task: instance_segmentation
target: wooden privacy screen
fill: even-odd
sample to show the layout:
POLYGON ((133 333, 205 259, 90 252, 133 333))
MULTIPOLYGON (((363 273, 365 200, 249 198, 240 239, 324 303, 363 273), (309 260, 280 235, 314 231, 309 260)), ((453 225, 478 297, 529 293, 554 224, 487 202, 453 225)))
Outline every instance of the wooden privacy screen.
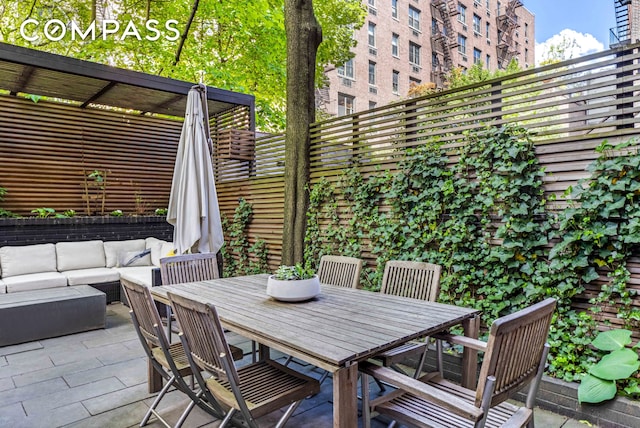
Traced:
MULTIPOLYGON (((83 109, 73 105, 43 101, 36 102, 7 95, 0 95, 0 151, 1 155, 0 186, 7 189, 7 195, 0 207, 21 215, 32 215, 30 210, 43 207, 53 208, 58 212, 73 209, 80 215, 86 215, 88 208, 93 215, 121 209, 125 215, 153 213, 156 208, 167 208, 176 154, 182 126, 181 118, 153 117, 118 112, 111 110, 83 109), (96 170, 101 177, 89 176, 96 170), (87 196, 90 204, 87 208, 87 196)), ((211 118, 212 137, 215 141, 217 133, 232 127, 246 139, 250 120, 247 107, 238 106, 211 118)))
MULTIPOLYGON (((36 102, 6 95, 0 97, 0 146, 2 161, 0 169, 0 185, 8 190, 1 207, 22 215, 31 215, 31 209, 43 207, 54 208, 58 213, 72 208, 79 214, 86 214, 85 177, 96 170, 106 173, 104 209, 106 213, 118 209, 127 214, 152 213, 155 209, 167 206, 176 151, 182 124, 180 120, 155 118, 95 109, 83 109, 70 105, 42 101, 36 102)), ((88 192, 96 213, 100 214, 103 186, 94 178, 87 177, 88 192)))
MULTIPOLYGON (((463 132, 479 129, 489 124, 498 126, 515 121, 532 131, 539 162, 546 168, 545 191, 556 195, 555 208, 566 206, 563 194, 567 188, 589 174, 585 167, 599 156, 593 149, 605 139, 614 142, 640 135, 636 118, 640 112, 640 53, 637 44, 627 47, 526 71, 460 89, 437 93, 317 123, 311 128, 311 176, 314 183, 322 177, 336 183, 345 168, 356 164, 365 175, 393 169, 405 154, 403 148, 421 145, 431 137, 443 139, 450 149, 451 162, 456 162, 455 149, 466 141, 463 132)), ((247 162, 219 159, 217 163, 219 199, 224 212, 231 218, 240 196, 253 204, 254 216, 246 234, 252 244, 257 237, 267 240, 272 270, 280 263, 283 215, 284 136, 278 135, 256 139, 254 162, 247 162)), ((632 275, 630 286, 640 288, 640 259, 632 259, 629 265, 632 275)), ((361 255, 369 267, 375 266, 375 259, 365 252, 361 255)), ((598 283, 588 286, 587 295, 598 292, 598 283)), ((348 207, 338 197, 339 208, 348 216, 348 207)), ((615 308, 605 308, 609 318, 615 321, 615 308)), ((586 305, 586 298, 580 298, 575 304, 586 305)))

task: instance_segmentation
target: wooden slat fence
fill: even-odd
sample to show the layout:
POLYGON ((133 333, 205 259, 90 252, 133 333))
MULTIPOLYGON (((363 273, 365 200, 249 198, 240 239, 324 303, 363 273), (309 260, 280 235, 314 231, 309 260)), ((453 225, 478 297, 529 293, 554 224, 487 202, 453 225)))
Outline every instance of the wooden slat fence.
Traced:
MULTIPOLYGON (((0 207, 23 216, 32 215, 30 210, 43 207, 53 208, 59 213, 72 209, 79 215, 86 214, 86 202, 85 177, 95 170, 106 172, 105 214, 118 209, 126 214, 152 214, 156 208, 167 208, 176 152, 182 126, 182 118, 157 117, 103 109, 83 109, 76 105, 42 100, 36 102, 23 98, 0 94, 0 185, 8 190, 0 207)), ((252 126, 247 107, 239 107, 217 115, 211 121, 213 139, 224 128, 246 129, 252 126)), ((87 178, 92 214, 101 214, 102 188, 91 178, 87 178)))
MULTIPOLYGON (((625 47, 521 72, 457 89, 435 93, 362 112, 315 123, 311 130, 311 176, 314 184, 323 176, 331 182, 337 181, 345 168, 356 165, 365 175, 394 170, 405 154, 404 148, 417 146, 432 138, 439 138, 449 150, 451 162, 456 162, 456 148, 465 143, 465 132, 479 129, 489 125, 499 125, 516 122, 532 131, 538 159, 547 172, 544 178, 546 193, 556 195, 555 208, 567 206, 563 194, 567 188, 588 175, 586 166, 599 156, 593 149, 605 139, 612 142, 638 136, 640 132, 637 118, 640 111, 640 44, 625 47)), ((254 204, 254 218, 248 232, 252 241, 258 236, 267 240, 271 256, 270 267, 275 268, 279 263, 283 213, 283 167, 284 153, 283 136, 270 136, 256 139, 256 161, 218 164, 218 190, 223 210, 231 216, 240 196, 254 204)), ((640 269, 635 258, 631 265, 633 278, 630 286, 640 288, 640 269)), ((370 267, 374 261, 366 251, 362 254, 370 267)), ((609 318, 616 318, 612 308, 609 318)))

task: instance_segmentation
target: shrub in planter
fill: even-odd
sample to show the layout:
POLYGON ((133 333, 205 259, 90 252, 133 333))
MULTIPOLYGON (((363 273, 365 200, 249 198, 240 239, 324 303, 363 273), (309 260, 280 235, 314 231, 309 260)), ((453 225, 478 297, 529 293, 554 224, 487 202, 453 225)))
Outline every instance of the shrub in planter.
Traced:
POLYGON ((267 294, 277 300, 295 302, 308 300, 319 294, 320 290, 320 284, 318 276, 311 270, 298 264, 294 266, 281 266, 276 270, 275 274, 270 276, 267 283, 267 294))

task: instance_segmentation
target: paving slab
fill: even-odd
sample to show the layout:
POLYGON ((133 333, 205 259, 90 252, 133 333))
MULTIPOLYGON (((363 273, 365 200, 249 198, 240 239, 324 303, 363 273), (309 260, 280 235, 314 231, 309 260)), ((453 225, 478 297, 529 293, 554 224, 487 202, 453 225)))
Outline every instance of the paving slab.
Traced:
POLYGON ((32 428, 40 428, 61 427, 75 422, 85 420, 91 416, 85 407, 80 403, 72 403, 67 405, 54 409, 33 413, 24 418, 25 426, 32 428))
POLYGON ((65 382, 59 377, 36 384, 32 384, 21 387, 17 387, 0 392, 0 403, 7 405, 15 403, 23 403, 29 400, 42 400, 47 401, 52 397, 62 394, 69 389, 65 382))
MULTIPOLYGON (((68 374, 85 373, 92 371, 104 365, 96 358, 91 358, 68 364, 44 368, 42 369, 20 374, 12 377, 16 387, 19 387, 42 382, 48 380, 63 377, 68 374)), ((70 384, 68 386, 76 386, 70 384)))
POLYGON ((148 398, 148 386, 145 383, 121 389, 85 400, 81 402, 87 409, 91 415, 96 415, 107 412, 112 409, 135 403, 144 400, 148 398))
POLYGON ((65 381, 72 387, 81 385, 112 377, 116 377, 127 387, 133 386, 138 384, 147 382, 147 372, 146 374, 147 363, 146 358, 141 357, 129 360, 109 365, 104 365, 100 362, 99 366, 95 368, 91 368, 87 370, 78 370, 74 372, 65 373, 63 376, 65 381))
POLYGON ((24 400, 23 405, 28 415, 40 413, 43 410, 51 410, 82 401, 95 397, 99 397, 124 388, 124 386, 115 376, 114 378, 106 379, 73 388, 66 388, 65 390, 43 396, 33 399, 24 400))

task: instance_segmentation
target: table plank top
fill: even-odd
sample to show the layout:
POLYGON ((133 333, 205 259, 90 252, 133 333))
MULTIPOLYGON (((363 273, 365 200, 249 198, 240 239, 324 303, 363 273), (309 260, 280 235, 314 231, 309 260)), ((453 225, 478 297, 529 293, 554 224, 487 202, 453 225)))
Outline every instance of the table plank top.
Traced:
POLYGON ((306 302, 279 302, 266 295, 267 274, 261 274, 155 287, 151 289, 154 299, 167 303, 167 291, 180 294, 195 300, 214 304, 224 327, 239 334, 328 370, 335 371, 354 362, 360 361, 410 340, 442 331, 476 315, 477 310, 342 287, 321 284, 321 294, 306 302))

